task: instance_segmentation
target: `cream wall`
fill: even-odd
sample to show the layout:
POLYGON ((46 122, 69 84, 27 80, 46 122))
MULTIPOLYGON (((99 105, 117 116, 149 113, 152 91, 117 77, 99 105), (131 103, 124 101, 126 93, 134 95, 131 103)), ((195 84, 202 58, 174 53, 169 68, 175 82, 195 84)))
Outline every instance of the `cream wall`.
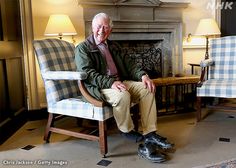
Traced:
MULTIPOLYGON (((75 27, 77 31, 78 35, 75 36, 76 42, 77 44, 84 39, 84 33, 83 16, 83 12, 81 7, 77 5, 77 0, 32 0, 33 23, 34 31, 34 39, 40 39, 47 38, 44 36, 44 32, 49 16, 52 14, 66 14, 70 16, 71 20, 75 27)), ((207 10, 206 7, 208 2, 214 3, 216 0, 161 0, 164 2, 189 2, 190 4, 188 8, 184 9, 183 14, 183 34, 185 38, 188 33, 194 34, 196 28, 200 19, 202 18, 213 17, 215 18, 215 11, 207 10)), ((199 63, 202 58, 203 60, 205 49, 200 47, 193 47, 187 43, 187 46, 184 46, 183 53, 183 58, 184 72, 189 73, 191 68, 186 63, 199 63)), ((44 89, 42 80, 39 71, 37 63, 36 62, 37 70, 37 82, 39 95, 40 105, 42 107, 46 106, 46 102, 44 89)), ((63 39, 71 41, 71 36, 63 39)), ((204 43, 200 45, 204 45, 204 43)))
MULTIPOLYGON (((187 63, 199 63, 203 58, 204 60, 205 52, 205 38, 195 37, 194 38, 194 34, 198 25, 200 19, 205 18, 215 18, 216 20, 216 11, 213 9, 207 9, 207 8, 209 4, 207 3, 214 4, 215 4, 217 0, 191 0, 190 3, 189 7, 184 10, 183 15, 183 29, 184 40, 186 40, 187 35, 190 33, 193 35, 192 40, 191 42, 187 43, 184 41, 183 50, 183 58, 184 72, 188 74, 189 73, 191 72, 190 67, 187 63)), ((199 68, 195 68, 198 69, 199 71, 199 68)))

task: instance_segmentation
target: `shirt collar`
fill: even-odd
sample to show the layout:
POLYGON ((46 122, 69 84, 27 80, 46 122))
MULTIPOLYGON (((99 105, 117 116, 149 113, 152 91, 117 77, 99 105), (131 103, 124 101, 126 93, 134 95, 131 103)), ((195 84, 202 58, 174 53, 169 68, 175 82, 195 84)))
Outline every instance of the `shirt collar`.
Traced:
MULTIPOLYGON (((100 41, 99 43, 95 37, 94 35, 94 40, 96 45, 98 46, 98 45, 102 43, 100 41)), ((107 45, 107 41, 103 42, 103 43, 107 45)))

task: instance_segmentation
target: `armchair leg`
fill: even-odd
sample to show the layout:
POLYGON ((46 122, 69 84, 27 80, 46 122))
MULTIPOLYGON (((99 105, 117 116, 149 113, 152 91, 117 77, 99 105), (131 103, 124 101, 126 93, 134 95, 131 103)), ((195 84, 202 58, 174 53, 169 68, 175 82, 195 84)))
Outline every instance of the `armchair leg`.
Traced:
POLYGON ((107 157, 105 156, 108 150, 107 143, 107 134, 106 121, 99 121, 99 137, 100 151, 104 158, 107 157))
POLYGON ((54 117, 52 113, 49 113, 48 120, 45 132, 44 137, 44 141, 45 139, 46 143, 48 143, 50 138, 51 133, 50 128, 53 124, 54 122, 54 117))
POLYGON ((201 119, 201 97, 197 97, 197 114, 196 112, 197 121, 198 123, 201 119))

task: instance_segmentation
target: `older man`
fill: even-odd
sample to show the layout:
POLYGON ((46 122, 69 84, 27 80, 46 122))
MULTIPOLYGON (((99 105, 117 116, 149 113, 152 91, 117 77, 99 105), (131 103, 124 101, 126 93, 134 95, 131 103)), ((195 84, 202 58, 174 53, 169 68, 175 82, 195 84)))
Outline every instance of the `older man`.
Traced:
POLYGON ((159 152, 157 147, 166 149, 170 149, 174 146, 168 142, 166 138, 162 137, 156 133, 157 129, 157 116, 155 98, 155 86, 153 82, 143 70, 139 67, 128 57, 123 53, 120 47, 117 43, 107 40, 112 30, 112 21, 108 15, 104 13, 100 13, 95 15, 92 21, 92 34, 83 42, 76 47, 75 54, 75 59, 78 71, 84 71, 89 75, 85 81, 86 87, 87 87, 90 94, 97 99, 105 101, 110 104, 113 108, 114 117, 118 127, 124 137, 138 142, 144 140, 144 144, 139 144, 138 153, 140 156, 153 162, 162 162, 166 160, 166 156, 159 152), (142 135, 134 130, 134 126, 130 112, 130 106, 132 102, 139 103, 139 109, 141 117, 142 129, 142 135))

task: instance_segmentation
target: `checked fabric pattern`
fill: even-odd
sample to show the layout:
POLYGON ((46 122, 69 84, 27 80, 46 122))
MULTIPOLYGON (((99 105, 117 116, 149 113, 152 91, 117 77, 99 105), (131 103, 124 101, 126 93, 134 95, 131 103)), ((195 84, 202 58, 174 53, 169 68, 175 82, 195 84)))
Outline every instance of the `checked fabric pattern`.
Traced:
POLYGON ((96 107, 89 103, 83 102, 81 94, 79 91, 78 82, 76 81, 86 79, 87 74, 83 72, 76 72, 76 66, 74 62, 74 50, 75 48, 73 44, 62 40, 56 39, 45 39, 43 40, 35 40, 33 43, 34 48, 39 65, 41 74, 44 81, 48 108, 48 112, 52 113, 78 117, 95 120, 103 121, 113 116, 111 107, 96 107))
POLYGON ((217 39, 212 39, 211 43, 210 52, 210 58, 212 62, 210 68, 209 66, 209 71, 208 80, 205 81, 202 86, 197 88, 197 96, 204 97, 211 97, 232 98, 236 98, 236 36, 225 36, 227 37, 215 38, 217 39))

